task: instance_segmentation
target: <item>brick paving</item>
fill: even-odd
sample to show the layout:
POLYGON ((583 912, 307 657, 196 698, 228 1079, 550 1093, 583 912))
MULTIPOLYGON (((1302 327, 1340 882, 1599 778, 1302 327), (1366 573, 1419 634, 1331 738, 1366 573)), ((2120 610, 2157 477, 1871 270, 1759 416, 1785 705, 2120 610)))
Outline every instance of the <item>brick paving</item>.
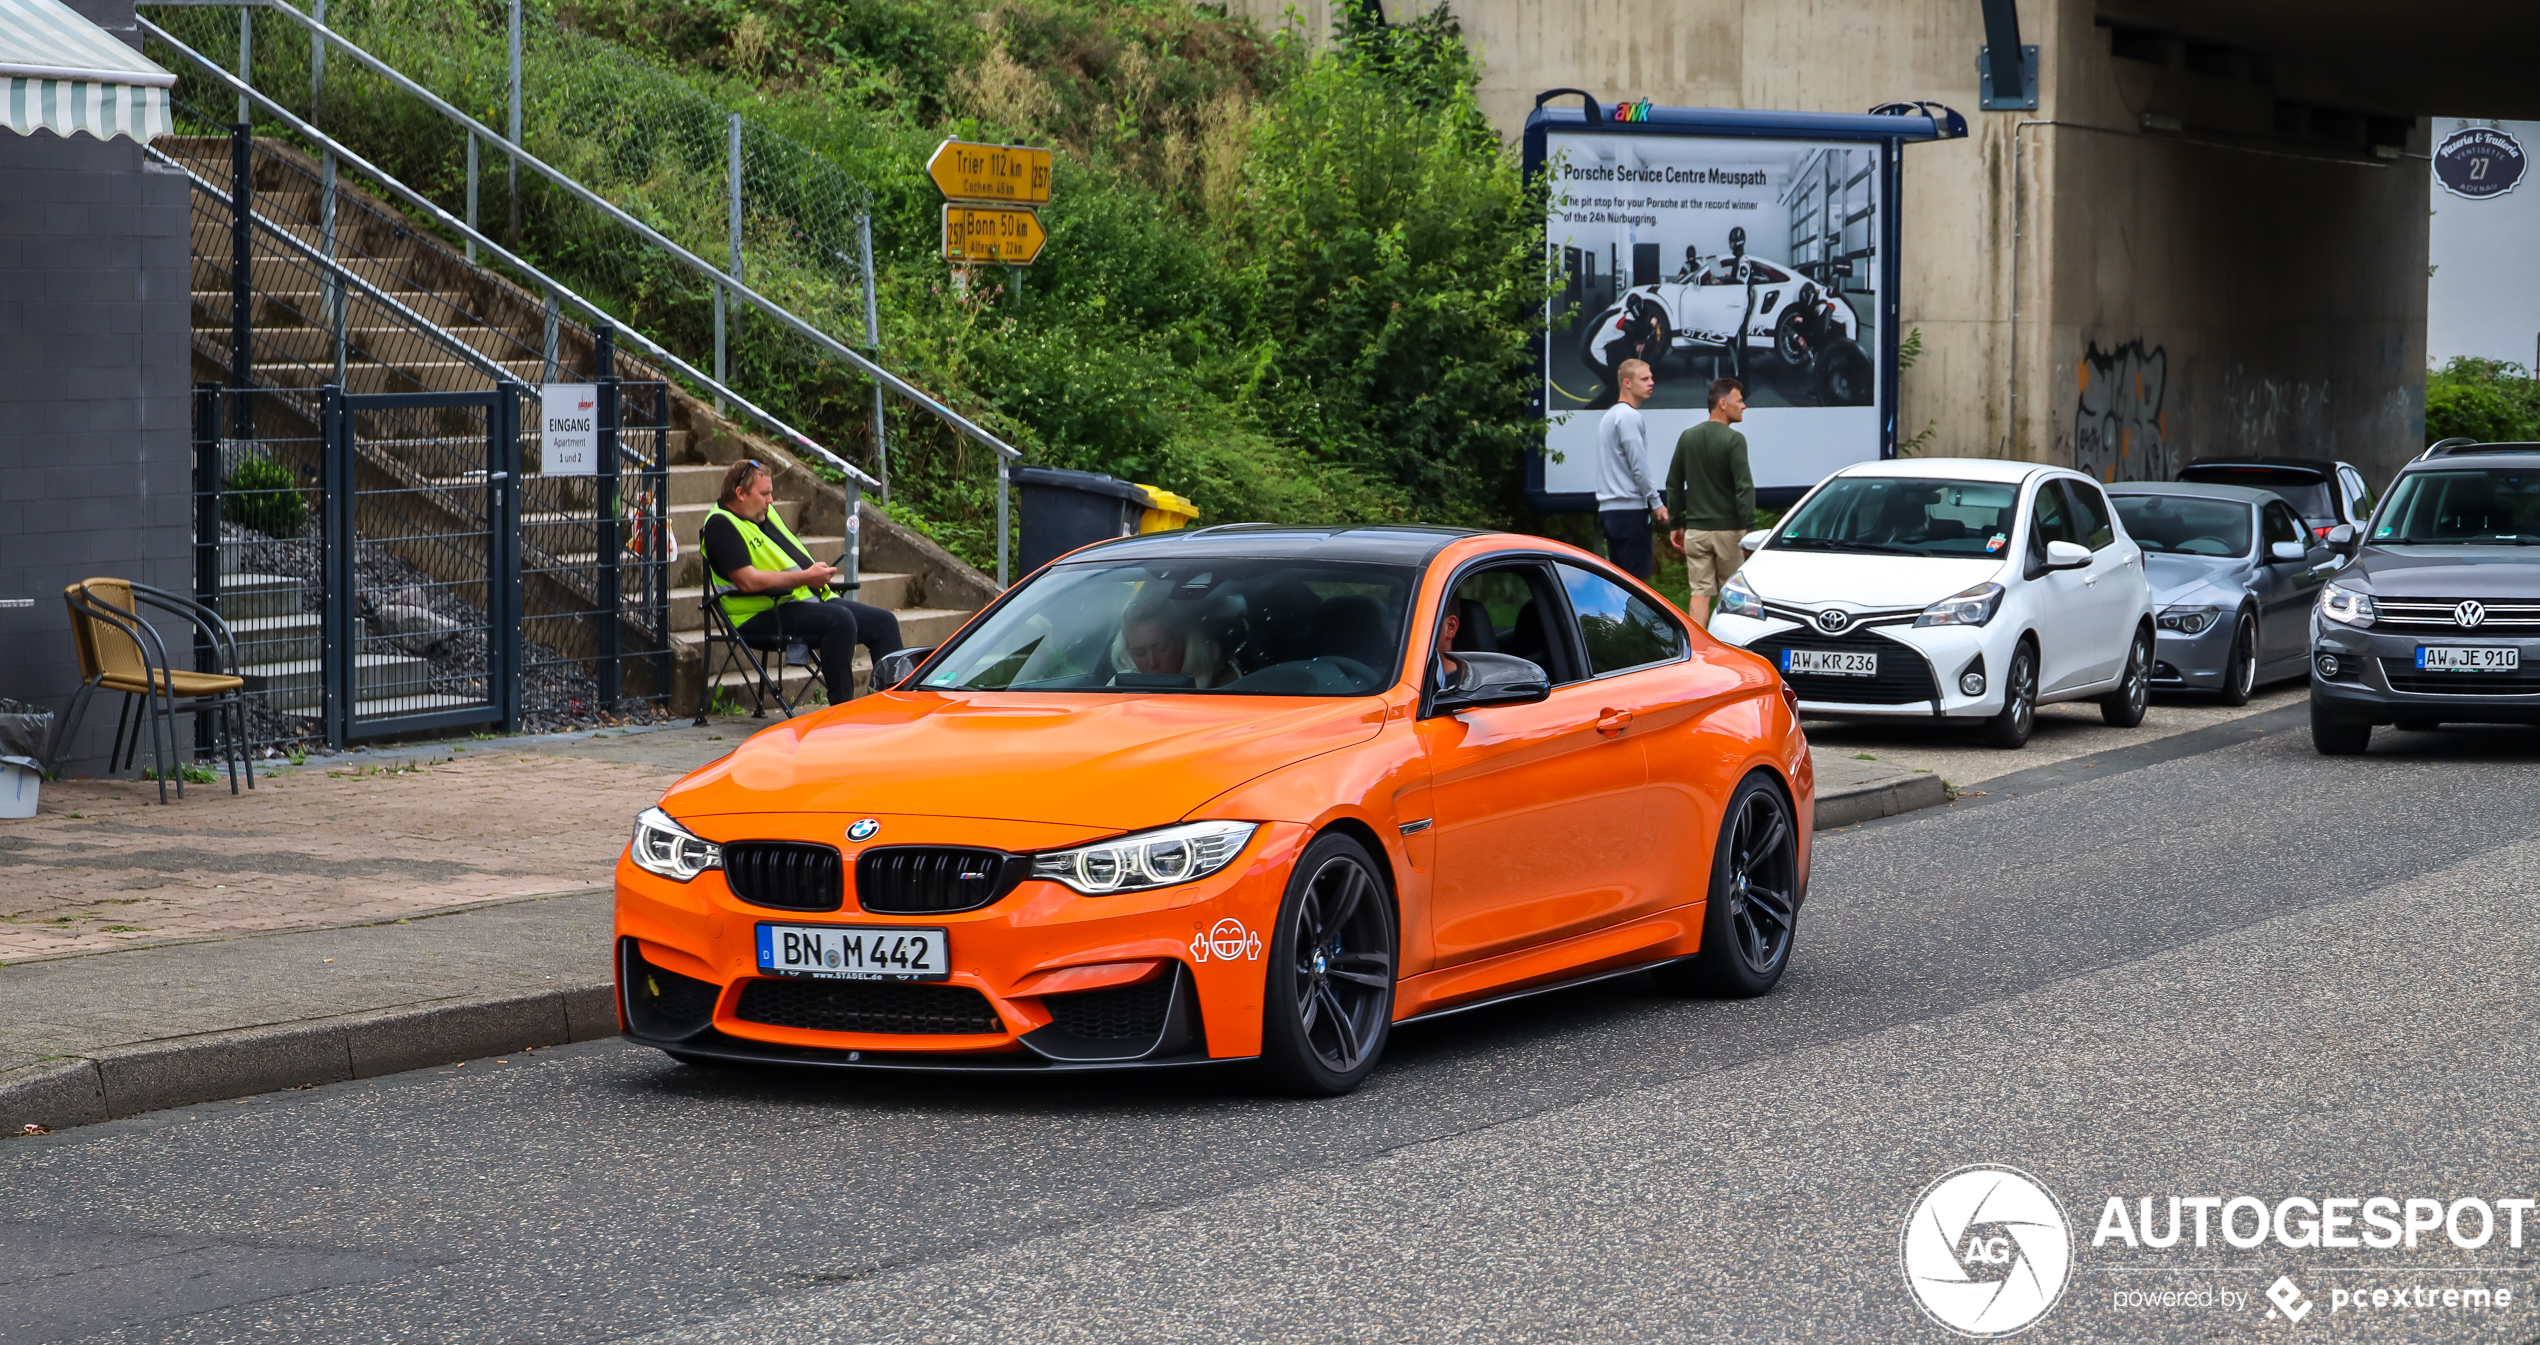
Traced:
POLYGON ((0 963, 249 933, 396 918, 480 902, 586 890, 607 884, 633 815, 655 800, 681 770, 733 743, 720 741, 680 763, 510 751, 468 752, 441 745, 427 755, 370 763, 349 756, 259 781, 256 789, 232 798, 225 783, 188 786, 185 801, 160 807, 154 784, 82 780, 45 784, 37 818, 0 822, 0 963))

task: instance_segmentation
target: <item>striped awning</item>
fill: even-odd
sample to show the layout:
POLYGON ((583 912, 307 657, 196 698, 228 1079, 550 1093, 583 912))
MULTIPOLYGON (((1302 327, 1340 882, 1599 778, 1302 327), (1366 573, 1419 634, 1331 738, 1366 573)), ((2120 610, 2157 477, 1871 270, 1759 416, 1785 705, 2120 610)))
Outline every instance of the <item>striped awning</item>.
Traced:
POLYGON ((175 77, 57 0, 0 0, 0 111, 12 132, 29 135, 40 127, 65 137, 83 132, 104 140, 121 134, 143 143, 170 130, 169 93, 175 77))

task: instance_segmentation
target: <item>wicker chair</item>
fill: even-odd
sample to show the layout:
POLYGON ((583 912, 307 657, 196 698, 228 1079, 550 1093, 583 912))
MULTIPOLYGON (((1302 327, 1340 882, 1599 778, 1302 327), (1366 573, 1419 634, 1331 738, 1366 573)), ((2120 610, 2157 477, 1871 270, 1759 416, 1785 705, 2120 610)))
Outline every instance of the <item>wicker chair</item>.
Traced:
POLYGON ((169 778, 175 777, 178 798, 183 798, 182 766, 191 756, 179 748, 175 721, 180 701, 192 712, 218 715, 219 738, 233 794, 237 793, 242 766, 251 790, 255 774, 245 755, 246 726, 244 692, 235 637, 217 614, 186 597, 122 579, 92 577, 64 589, 84 681, 47 750, 48 771, 76 731, 92 696, 100 690, 122 692, 124 697, 109 758, 109 769, 129 769, 144 735, 148 734, 162 803, 167 801, 169 778), (224 672, 200 672, 175 669, 157 629, 139 614, 146 607, 184 616, 207 641, 224 672))

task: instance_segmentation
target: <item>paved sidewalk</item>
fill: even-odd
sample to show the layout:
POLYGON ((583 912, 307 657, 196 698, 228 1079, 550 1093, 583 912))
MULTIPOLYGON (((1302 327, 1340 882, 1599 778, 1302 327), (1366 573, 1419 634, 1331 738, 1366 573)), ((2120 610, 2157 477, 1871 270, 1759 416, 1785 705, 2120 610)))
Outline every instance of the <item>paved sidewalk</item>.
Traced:
POLYGON ((2155 692, 2143 722, 2132 730, 2107 727, 2095 702, 2040 707, 2030 742, 2021 750, 2007 751, 1984 746, 1972 726, 1937 727, 1925 722, 1899 721, 1857 722, 1809 721, 1805 726, 1821 766, 1831 756, 1865 759, 1887 767, 1928 770, 1941 776, 1951 788, 1963 790, 1992 779, 2084 757, 2142 745, 2308 702, 2308 682, 2298 680, 2262 690, 2244 707, 2225 707, 2206 695, 2155 692))

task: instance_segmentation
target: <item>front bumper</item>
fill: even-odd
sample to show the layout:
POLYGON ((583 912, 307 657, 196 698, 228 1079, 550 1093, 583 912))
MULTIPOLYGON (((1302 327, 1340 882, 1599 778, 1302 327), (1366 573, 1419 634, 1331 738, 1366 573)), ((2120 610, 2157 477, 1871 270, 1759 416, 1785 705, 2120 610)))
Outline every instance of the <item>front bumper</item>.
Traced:
POLYGON ((1716 639, 1769 656, 1780 669, 1779 646, 1795 643, 1810 648, 1859 648, 1880 653, 1883 673, 1888 674, 1888 660, 1911 660, 1898 669, 1918 679, 1911 689, 1887 674, 1871 681, 1833 675, 1781 674, 1799 697, 1799 712, 1805 717, 1914 720, 1951 719, 1980 720, 2000 713, 2004 701, 2000 680, 2015 634, 2001 627, 1883 625, 1856 629, 1831 638, 1804 624, 1775 617, 1753 618, 1716 613, 1707 629, 1716 639), (1970 670, 1986 674, 1984 692, 1970 696, 1959 690, 1959 679, 1970 670), (1862 699, 1865 690, 1877 692, 1878 700, 1862 699))
MULTIPOLYGON (((809 913, 750 905, 734 895, 718 869, 682 885, 619 861, 616 898, 617 976, 621 1025, 638 1042, 700 1057, 864 1068, 1038 1071, 1197 1063, 1259 1055, 1265 957, 1290 866, 1311 835, 1299 824, 1264 824, 1234 863, 1206 880, 1138 893, 1088 898, 1054 882, 1026 881, 985 909, 927 916, 867 914, 856 907, 853 846, 845 846, 848 894, 843 910, 809 913), (947 931, 950 974, 940 982, 835 981, 761 974, 756 931, 761 924, 940 927, 947 931), (839 1030, 801 1025, 808 1021, 879 1026, 885 1030, 839 1030)), ((696 819, 690 825, 713 840, 836 840, 841 818, 815 816, 696 819)), ((1019 852, 1035 846, 998 835, 999 824, 974 819, 884 818, 884 833, 900 844, 988 845, 1019 852)))
POLYGON ((2311 692, 2316 705, 2350 721, 2388 724, 2402 718, 2460 722, 2540 724, 2540 638, 2353 628, 2313 616, 2311 692), (2423 672, 2415 669, 2416 649, 2434 645, 2499 646, 2518 648, 2521 668, 2515 675, 2423 672), (2336 659, 2337 676, 2323 675, 2322 656, 2336 659))
POLYGON ((2164 630, 2156 632, 2155 665, 2151 683, 2155 689, 2223 690, 2230 673, 2230 662, 2237 625, 2234 619, 2222 619, 2195 636, 2164 630))

